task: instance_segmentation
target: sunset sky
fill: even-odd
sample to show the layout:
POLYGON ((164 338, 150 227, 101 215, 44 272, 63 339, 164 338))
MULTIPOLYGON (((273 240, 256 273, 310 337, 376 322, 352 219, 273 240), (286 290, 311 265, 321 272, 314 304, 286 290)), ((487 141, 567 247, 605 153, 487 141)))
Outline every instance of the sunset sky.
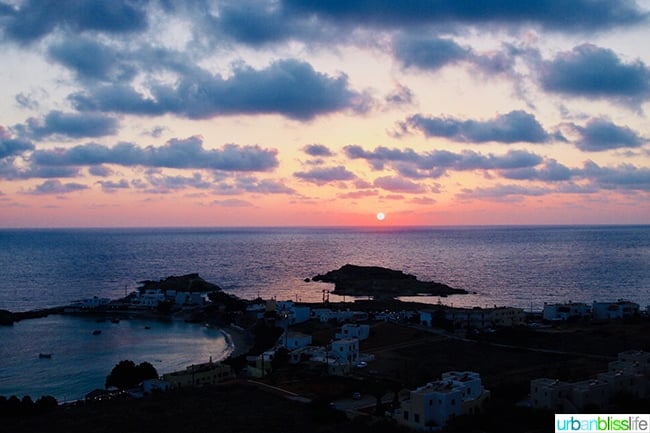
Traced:
POLYGON ((533 224, 650 224, 650 1, 572 0, 521 1, 397 0, 229 0, 217 1, 131 0, 0 0, 0 227, 454 225, 533 224))

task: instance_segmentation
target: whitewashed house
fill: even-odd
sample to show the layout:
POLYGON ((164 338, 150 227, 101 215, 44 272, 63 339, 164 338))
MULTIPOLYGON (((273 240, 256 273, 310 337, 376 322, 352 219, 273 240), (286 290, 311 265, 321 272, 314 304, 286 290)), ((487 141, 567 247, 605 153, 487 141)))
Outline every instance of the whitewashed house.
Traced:
POLYGON ((367 324, 345 324, 341 327, 341 331, 334 336, 338 339, 351 338, 355 338, 361 341, 367 339, 370 334, 370 326, 367 324))
POLYGON ((443 373, 441 380, 429 383, 410 392, 408 399, 401 402, 400 408, 394 412, 393 417, 397 422, 419 430, 437 430, 443 428, 450 419, 458 415, 479 413, 483 408, 484 402, 489 398, 490 392, 484 389, 479 374, 475 372, 454 372, 443 373))
POLYGON ((576 303, 571 302, 567 303, 544 304, 542 316, 543 319, 549 321, 562 321, 576 318, 577 319, 585 318, 590 316, 591 312, 590 306, 584 303, 576 303))
POLYGON ((627 318, 635 316, 639 314, 639 304, 624 300, 619 300, 615 302, 593 302, 592 311, 594 321, 595 320, 607 320, 627 318))

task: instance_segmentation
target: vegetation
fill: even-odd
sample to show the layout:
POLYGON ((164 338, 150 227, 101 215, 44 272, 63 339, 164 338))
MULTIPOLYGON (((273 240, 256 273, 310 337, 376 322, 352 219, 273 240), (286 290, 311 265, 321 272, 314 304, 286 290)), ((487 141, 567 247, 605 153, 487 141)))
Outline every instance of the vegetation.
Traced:
POLYGON ((125 390, 136 386, 144 380, 149 379, 157 379, 159 376, 154 366, 147 362, 143 362, 137 365, 132 361, 128 360, 123 360, 118 363, 107 377, 105 384, 106 388, 114 386, 121 390, 125 390))
POLYGON ((54 410, 58 407, 58 402, 53 396, 43 396, 34 402, 30 396, 25 396, 21 399, 14 395, 8 398, 0 395, 0 418, 38 415, 50 412, 54 410))

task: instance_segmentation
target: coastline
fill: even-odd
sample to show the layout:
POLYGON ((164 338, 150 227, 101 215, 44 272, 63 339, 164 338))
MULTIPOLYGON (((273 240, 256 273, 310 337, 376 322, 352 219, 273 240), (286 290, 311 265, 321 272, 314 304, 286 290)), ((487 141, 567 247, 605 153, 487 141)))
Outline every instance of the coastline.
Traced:
POLYGON ((245 354, 250 350, 253 345, 252 337, 248 331, 234 324, 229 324, 231 325, 222 326, 221 330, 226 340, 228 345, 231 349, 230 353, 222 361, 228 358, 228 357, 235 358, 245 354))

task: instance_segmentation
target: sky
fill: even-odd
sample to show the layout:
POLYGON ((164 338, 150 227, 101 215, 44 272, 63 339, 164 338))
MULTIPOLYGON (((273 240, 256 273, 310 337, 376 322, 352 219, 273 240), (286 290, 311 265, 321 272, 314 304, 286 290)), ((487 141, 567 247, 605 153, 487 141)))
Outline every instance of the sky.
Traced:
POLYGON ((0 227, 281 226, 406 226, 536 224, 650 224, 650 1, 605 0, 481 1, 435 0, 189 0, 0 0, 0 227))

